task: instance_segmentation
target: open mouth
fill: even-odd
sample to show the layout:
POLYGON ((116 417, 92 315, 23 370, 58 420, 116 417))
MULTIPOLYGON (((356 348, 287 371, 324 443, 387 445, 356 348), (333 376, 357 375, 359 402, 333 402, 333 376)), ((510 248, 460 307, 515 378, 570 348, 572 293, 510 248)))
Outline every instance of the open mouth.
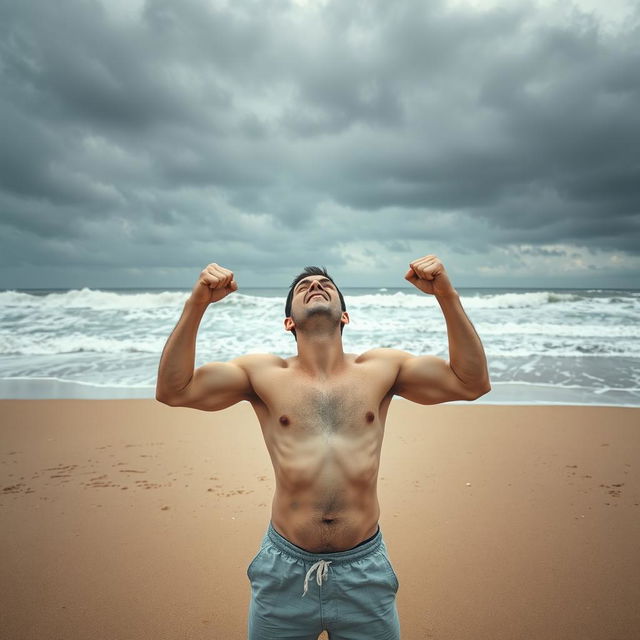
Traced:
POLYGON ((316 294, 312 294, 308 299, 307 297, 307 302, 308 302, 314 298, 314 297, 319 296, 326 300, 327 298, 324 294, 320 293, 314 293, 316 294))

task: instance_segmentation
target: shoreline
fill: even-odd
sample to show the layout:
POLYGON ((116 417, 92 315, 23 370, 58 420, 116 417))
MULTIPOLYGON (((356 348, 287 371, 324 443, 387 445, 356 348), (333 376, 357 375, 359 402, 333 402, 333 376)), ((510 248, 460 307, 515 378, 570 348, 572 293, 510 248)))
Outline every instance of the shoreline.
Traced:
MULTIPOLYGON (((446 403, 455 405, 524 406, 588 406, 640 408, 640 389, 610 389, 598 392, 582 387, 561 387, 557 385, 516 382, 494 382, 491 392, 470 403, 462 401, 446 403)), ((36 378, 16 377, 14 378, 0 378, 0 400, 22 399, 27 400, 62 399, 85 399, 106 400, 129 399, 155 399, 155 385, 130 386, 102 385, 49 377, 36 378)), ((395 399, 404 400, 396 395, 395 399)))

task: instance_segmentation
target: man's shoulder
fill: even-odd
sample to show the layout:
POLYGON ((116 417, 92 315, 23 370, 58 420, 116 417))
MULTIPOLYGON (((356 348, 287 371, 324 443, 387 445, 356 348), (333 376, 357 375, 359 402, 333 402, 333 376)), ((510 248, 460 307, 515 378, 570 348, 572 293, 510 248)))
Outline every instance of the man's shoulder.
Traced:
POLYGON ((248 372, 252 372, 267 368, 286 368, 288 365, 286 360, 278 355, 266 353, 252 353, 237 357, 230 361, 230 362, 248 372))
POLYGON ((399 363, 413 356, 407 352, 397 349, 381 347, 371 349, 363 353, 356 357, 356 363, 375 362, 388 362, 399 363))

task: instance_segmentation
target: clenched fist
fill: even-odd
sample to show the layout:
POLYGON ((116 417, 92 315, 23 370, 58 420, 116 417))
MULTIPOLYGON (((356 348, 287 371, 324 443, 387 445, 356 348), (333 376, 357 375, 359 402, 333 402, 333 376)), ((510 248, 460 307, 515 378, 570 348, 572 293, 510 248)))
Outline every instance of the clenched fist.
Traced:
POLYGON ((202 271, 197 282, 193 288, 190 298, 194 303, 198 304, 207 305, 220 300, 231 293, 237 290, 238 286, 234 278, 233 272, 215 263, 211 263, 202 271))
POLYGON ((406 279, 423 292, 437 296, 443 297, 457 295, 457 292, 452 285, 441 261, 434 255, 428 255, 410 263, 410 267, 405 276, 406 279))

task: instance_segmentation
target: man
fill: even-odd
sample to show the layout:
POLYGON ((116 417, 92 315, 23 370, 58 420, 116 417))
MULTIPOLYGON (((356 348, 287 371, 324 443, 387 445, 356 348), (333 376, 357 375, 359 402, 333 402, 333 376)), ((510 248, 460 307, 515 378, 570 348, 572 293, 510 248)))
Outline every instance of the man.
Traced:
POLYGON ((252 589, 248 625, 249 640, 314 640, 326 628, 331 640, 396 640, 401 636, 395 598, 399 587, 378 523, 377 479, 386 415, 394 394, 422 404, 475 399, 491 390, 484 349, 440 260, 433 254, 411 262, 405 278, 423 292, 435 296, 444 314, 448 332, 450 363, 431 355, 415 356, 399 350, 380 347, 359 355, 343 353, 342 330, 350 320, 340 291, 325 270, 310 266, 293 281, 286 304, 285 329, 295 334, 298 355, 288 358, 265 354, 244 355, 227 362, 208 363, 194 371, 196 332, 206 308, 238 289, 232 271, 213 263, 202 271, 175 329, 168 340, 160 361, 156 398, 165 404, 211 411, 221 410, 245 399, 253 405, 275 470, 276 486, 270 522, 259 551, 246 570, 252 589))

